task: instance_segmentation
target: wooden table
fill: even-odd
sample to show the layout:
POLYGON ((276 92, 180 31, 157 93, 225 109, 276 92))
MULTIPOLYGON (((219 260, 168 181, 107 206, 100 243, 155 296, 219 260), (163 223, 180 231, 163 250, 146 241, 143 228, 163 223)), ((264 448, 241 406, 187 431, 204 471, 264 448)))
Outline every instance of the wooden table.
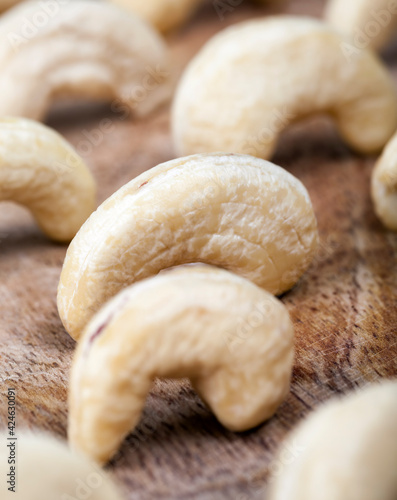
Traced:
MULTIPOLYGON (((283 465, 275 459, 275 451, 288 431, 311 410, 330 397, 397 374, 397 235, 384 230, 374 214, 369 195, 369 177, 375 158, 360 157, 348 150, 337 136, 330 121, 317 119, 296 126, 283 135, 273 160, 299 178, 309 190, 318 219, 321 241, 318 257, 296 287, 282 298, 289 310, 296 329, 296 357, 290 394, 273 419, 256 430, 242 434, 234 434, 222 428, 185 381, 162 381, 157 383, 148 400, 141 423, 125 442, 109 470, 126 489, 128 499, 264 499, 270 473, 278 474, 283 465)), ((13 385, 17 390, 17 427, 46 430, 61 436, 66 436, 68 373, 75 344, 62 327, 56 308, 56 290, 66 247, 49 242, 39 231, 29 213, 20 207, 3 202, 0 214, 0 359, 1 394, 0 411, 1 426, 5 426, 7 388, 13 385)), ((146 119, 121 120, 106 107, 94 105, 53 110, 47 121, 80 150, 86 132, 97 130, 101 118, 110 117, 114 126, 84 155, 99 184, 100 202, 141 172, 173 157, 169 128, 169 111, 166 107, 146 119)), ((179 72, 209 37, 228 25, 250 17, 271 13, 271 9, 256 9, 245 0, 221 22, 210 4, 203 7, 194 20, 181 31, 168 38, 179 72)), ((320 15, 323 5, 319 0, 292 0, 289 13, 320 15)), ((397 47, 390 47, 385 58, 395 75, 397 47)))

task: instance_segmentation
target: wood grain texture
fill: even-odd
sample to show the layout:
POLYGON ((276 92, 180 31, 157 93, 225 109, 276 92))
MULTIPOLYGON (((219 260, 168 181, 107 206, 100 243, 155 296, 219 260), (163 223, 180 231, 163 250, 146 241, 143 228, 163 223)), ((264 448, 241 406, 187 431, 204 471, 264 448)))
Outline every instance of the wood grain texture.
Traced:
MULTIPOLYGON (((222 428, 185 381, 158 381, 149 397, 141 423, 125 442, 109 469, 125 490, 127 499, 225 499, 242 500, 266 498, 266 488, 270 475, 280 473, 283 465, 274 459, 275 451, 288 431, 311 410, 331 397, 384 378, 397 376, 397 235, 387 232, 375 217, 369 195, 369 177, 375 159, 356 156, 343 145, 328 120, 317 119, 294 127, 283 135, 273 160, 299 178, 309 190, 319 222, 321 245, 317 259, 296 287, 282 298, 289 310, 296 328, 296 357, 290 394, 273 419, 257 429, 243 434, 234 434, 222 428)), ((66 248, 49 242, 39 231, 29 213, 8 203, 2 203, 0 213, 0 374, 1 381, 0 426, 6 426, 6 388, 13 386, 17 389, 17 426, 46 430, 61 436, 66 436, 68 373, 75 344, 62 327, 56 308, 56 289, 66 248)), ((83 153, 100 186, 100 202, 123 184, 145 170, 173 157, 169 131, 169 109, 165 108, 145 120, 121 119, 104 106, 88 106, 66 110, 54 109, 48 121, 83 153), (95 131, 103 118, 111 118, 113 126, 90 148, 82 145, 88 133, 95 131)), ((272 9, 260 9, 243 2, 221 22, 210 4, 203 8, 189 25, 168 39, 179 72, 189 59, 209 37, 227 25, 249 17, 271 13, 272 9)), ((317 0, 294 0, 289 8, 292 13, 321 15, 322 3, 317 0)), ((385 57, 397 80, 397 47, 390 47, 385 57)))

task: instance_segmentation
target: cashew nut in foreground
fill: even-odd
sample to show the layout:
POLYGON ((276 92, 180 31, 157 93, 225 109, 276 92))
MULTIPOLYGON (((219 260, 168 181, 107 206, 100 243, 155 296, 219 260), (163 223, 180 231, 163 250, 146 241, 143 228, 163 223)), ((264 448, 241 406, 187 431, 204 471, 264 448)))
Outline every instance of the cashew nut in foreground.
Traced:
MULTIPOLYGON (((395 34, 397 26, 397 4, 392 0, 329 0, 326 10, 325 16, 328 22, 338 29, 351 36, 352 47, 350 48, 352 56, 361 50, 369 48, 380 49, 386 45, 392 38, 395 34)), ((345 51, 350 51, 347 45, 345 51)))
POLYGON ((11 500, 15 498, 19 500, 63 500, 81 498, 92 500, 121 500, 120 494, 106 472, 80 455, 73 454, 62 441, 45 434, 33 434, 29 432, 18 430, 17 438, 14 442, 7 432, 0 434, 0 441, 2 445, 0 449, 0 474, 2 479, 0 483, 0 497, 4 500, 11 500), (14 486, 12 477, 14 471, 14 486))
POLYGON ((72 239, 83 223, 96 208, 96 184, 88 168, 72 147, 58 133, 43 125, 27 119, 13 117, 9 118, 0 118, 0 201, 13 201, 27 207, 32 213, 41 229, 52 239, 64 242, 72 239))
POLYGON ((54 98, 75 96, 112 101, 111 109, 126 116, 131 112, 140 115, 148 113, 169 97, 170 72, 168 67, 166 46, 154 29, 139 18, 105 2, 81 0, 54 4, 58 10, 48 14, 44 8, 45 2, 24 2, 5 13, 0 19, 0 115, 17 115, 39 120, 43 119, 54 98), (28 20, 32 25, 28 38, 25 33, 28 20))
POLYGON ((381 149, 397 128, 397 101, 393 81, 386 68, 371 51, 363 51, 359 57, 348 60, 339 46, 344 38, 325 23, 299 17, 279 16, 245 22, 226 29, 209 41, 188 66, 180 82, 173 105, 172 124, 175 149, 180 155, 221 150, 269 158, 275 148, 279 134, 290 124, 315 113, 327 113, 334 118, 340 134, 351 147, 363 153, 372 153, 381 149))
POLYGON ((123 288, 139 280, 156 274, 163 269, 186 263, 201 262, 226 268, 249 279, 274 294, 280 294, 293 286, 308 267, 316 251, 318 240, 317 224, 309 196, 301 182, 283 169, 263 160, 248 156, 219 153, 181 158, 164 163, 142 174, 122 187, 100 206, 83 226, 70 245, 65 260, 58 289, 58 311, 66 329, 76 341, 91 317, 109 299, 123 288))
POLYGON ((189 377, 193 385, 221 423, 231 430, 242 431, 255 427, 272 416, 289 391, 293 357, 293 327, 286 308, 279 300, 247 280, 224 270, 203 266, 194 266, 169 271, 135 284, 119 293, 89 323, 78 346, 73 365, 70 384, 69 439, 73 448, 100 462, 105 462, 112 457, 127 434, 138 422, 148 393, 156 377, 178 378, 189 377))
MULTIPOLYGON (((169 31, 184 24, 204 0, 111 0, 118 5, 137 14, 156 27, 159 31, 164 32, 169 31)), ((222 18, 235 9, 238 5, 235 1, 232 3, 222 0, 213 0, 214 14, 219 14, 222 18)), ((254 0, 256 3, 264 5, 269 4, 285 3, 285 0, 254 0)))
POLYGON ((397 133, 388 144, 373 170, 371 182, 371 192, 375 210, 376 213, 385 226, 390 230, 397 231, 397 133))
POLYGON ((281 471, 271 484, 270 500, 361 500, 395 500, 397 496, 397 380, 383 382, 337 401, 333 401, 314 413, 293 432, 281 450, 279 462, 282 466, 281 471), (283 450, 295 450, 293 459, 283 460, 283 450))

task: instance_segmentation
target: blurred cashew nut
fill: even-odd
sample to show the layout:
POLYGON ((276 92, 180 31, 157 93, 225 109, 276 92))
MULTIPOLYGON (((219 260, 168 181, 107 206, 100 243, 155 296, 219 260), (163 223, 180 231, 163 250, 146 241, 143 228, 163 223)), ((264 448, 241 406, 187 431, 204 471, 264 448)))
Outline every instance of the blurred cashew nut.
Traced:
POLYGON ((132 113, 143 115, 151 111, 169 96, 170 71, 168 66, 166 46, 154 30, 139 18, 105 2, 81 0, 61 3, 55 2, 52 10, 45 9, 45 2, 27 1, 10 10, 0 18, 0 115, 16 115, 40 120, 44 118, 52 101, 58 97, 82 97, 112 101, 111 109, 115 112, 132 113))
MULTIPOLYGON (((386 45, 392 38, 395 34, 397 26, 397 3, 393 0, 329 0, 326 10, 325 17, 334 27, 351 36, 352 43, 351 52, 352 54, 366 48, 380 49, 386 45)), ((345 50, 349 50, 347 46, 345 50)))
POLYGON ((173 105, 172 118, 173 135, 176 152, 181 155, 222 150, 267 158, 271 156, 281 132, 290 124, 317 113, 327 113, 334 118, 340 134, 351 147, 362 153, 372 153, 381 149, 397 128, 397 100, 393 81, 387 70, 374 54, 368 51, 351 60, 346 59, 340 47, 343 37, 323 22, 299 17, 281 16, 245 22, 228 28, 210 40, 188 66, 180 82, 173 105))
POLYGON ((36 434, 26 431, 18 430, 18 436, 14 442, 8 433, 0 433, 0 440, 3 444, 0 449, 0 474, 3 479, 0 483, 0 497, 4 500, 16 498, 18 500, 45 500, 87 498, 91 500, 121 500, 121 495, 106 472, 80 455, 72 453, 63 442, 46 434, 36 434), (6 475, 15 472, 14 476, 6 475))
POLYGON ((99 462, 106 462, 114 455, 123 439, 138 423, 148 393, 155 377, 179 378, 188 376, 198 392, 224 426, 235 431, 242 431, 256 426, 272 416, 289 391, 293 354, 293 328, 286 307, 273 296, 245 279, 226 271, 205 266, 196 266, 173 270, 139 282, 119 293, 89 323, 77 348, 72 369, 69 398, 69 439, 73 448, 99 462), (245 334, 237 346, 229 342, 229 337, 238 336, 241 331, 245 334))
POLYGON ((91 316, 108 300, 123 288, 137 281, 156 274, 163 269, 186 263, 201 262, 226 268, 249 279, 274 294, 280 294, 293 286, 308 267, 316 252, 318 240, 317 224, 309 196, 301 182, 283 169, 265 161, 252 157, 219 153, 181 158, 164 163, 142 174, 122 187, 103 203, 83 226, 70 245, 65 260, 58 289, 58 310, 66 330, 77 340, 91 316))
POLYGON ((361 500, 394 500, 397 496, 397 380, 382 382, 359 392, 329 403, 309 416, 287 439, 285 445, 281 445, 281 450, 295 448, 295 460, 283 461, 283 469, 271 483, 270 500, 361 500))
MULTIPOLYGON (((150 23, 161 32, 166 32, 183 25, 204 0, 111 0, 115 3, 139 15, 150 23)), ((213 0, 212 3, 214 10, 214 15, 223 16, 237 8, 239 4, 236 0, 213 0)), ((256 3, 265 5, 270 4, 285 3, 285 0, 254 0, 256 3)), ((243 0, 239 1, 243 4, 243 0)))
POLYGON ((70 145, 57 133, 44 125, 22 118, 0 118, 0 201, 13 201, 27 207, 32 213, 40 227, 50 238, 60 241, 70 241, 83 223, 96 208, 96 184, 88 168, 70 145))
POLYGON ((397 231, 397 133, 388 144, 385 149, 382 155, 375 166, 372 174, 371 189, 372 198, 376 213, 385 226, 390 230, 397 231))

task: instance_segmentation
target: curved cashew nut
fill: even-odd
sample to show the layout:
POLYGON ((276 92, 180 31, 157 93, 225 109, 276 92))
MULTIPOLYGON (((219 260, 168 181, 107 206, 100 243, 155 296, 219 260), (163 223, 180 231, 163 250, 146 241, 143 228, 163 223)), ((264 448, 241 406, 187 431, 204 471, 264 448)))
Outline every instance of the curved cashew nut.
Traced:
POLYGON ((385 67, 371 52, 365 52, 352 60, 346 59, 340 46, 344 38, 325 24, 311 19, 281 16, 242 23, 227 29, 212 39, 191 62, 181 80, 173 106, 172 121, 174 141, 178 155, 222 150, 268 158, 273 153, 280 132, 291 123, 312 114, 326 112, 334 117, 341 135, 350 146, 366 154, 381 149, 397 127, 397 101, 393 82, 385 67))
POLYGON ((372 198, 376 213, 386 227, 397 232, 397 133, 386 147, 381 157, 378 161, 372 173, 371 190, 372 198))
POLYGON ((320 490, 322 500, 374 500, 395 500, 397 491, 397 381, 387 381, 346 397, 339 401, 329 403, 311 416, 292 433, 283 449, 300 450, 294 460, 282 461, 283 469, 272 484, 269 500, 318 500, 320 490))
POLYGON ((91 316, 110 298, 127 285, 156 274, 163 269, 185 263, 200 262, 217 265, 236 272, 275 294, 279 294, 291 288, 308 267, 316 251, 318 238, 316 221, 308 193, 300 181, 281 168, 258 158, 218 153, 211 155, 199 155, 173 160, 151 169, 125 185, 100 206, 81 229, 69 247, 62 271, 58 292, 58 309, 66 330, 77 340, 91 316))
POLYGON ((106 472, 80 455, 73 454, 63 442, 46 434, 36 434, 18 431, 18 439, 14 448, 13 441, 7 440, 10 436, 5 433, 0 434, 0 439, 3 444, 0 449, 0 473, 3 480, 0 485, 0 495, 2 499, 10 499, 14 496, 19 500, 44 500, 86 498, 93 500, 121 500, 121 495, 106 472), (13 480, 10 475, 10 467, 14 467, 16 484, 6 483, 13 480), (16 462, 9 463, 9 457, 16 462), (14 487, 14 491, 8 489, 14 487))
POLYGON ((69 438, 73 448, 100 462, 105 462, 111 458, 128 432, 138 423, 146 398, 155 377, 181 378, 187 376, 223 425, 232 430, 241 431, 254 427, 271 417, 288 393, 293 359, 293 329, 286 307, 273 296, 245 279, 223 270, 198 266, 163 273, 133 285, 116 296, 97 314, 87 327, 77 350, 73 366, 70 385, 69 438))
MULTIPOLYGON (((137 14, 156 27, 159 31, 164 32, 169 31, 182 25, 187 21, 199 5, 203 3, 203 0, 148 0, 144 1, 140 0, 111 0, 115 3, 137 14)), ((233 6, 226 2, 218 1, 215 0, 213 4, 216 12, 222 12, 225 5, 227 14, 233 6), (219 11, 216 10, 219 3, 219 11)), ((278 3, 282 3, 286 0, 255 0, 255 2, 261 4, 278 3)))
POLYGON ((131 112, 141 115, 146 114, 169 97, 169 72, 166 65, 167 53, 165 45, 156 32, 137 16, 132 16, 115 6, 102 2, 81 0, 77 2, 53 3, 57 7, 47 13, 44 2, 24 2, 7 12, 0 20, 0 115, 16 115, 40 120, 44 117, 53 99, 59 96, 73 96, 113 100, 112 110, 126 115, 131 112), (28 21, 31 26, 26 35, 28 21))
MULTIPOLYGON (((326 10, 325 17, 333 26, 352 37, 353 45, 350 50, 352 55, 357 54, 360 50, 369 48, 380 49, 388 43, 395 33, 397 26, 397 7, 394 1, 388 0, 329 0, 326 10)), ((350 49, 346 47, 347 52, 350 49)))
POLYGON ((96 208, 96 187, 94 179, 83 161, 69 144, 57 133, 41 124, 22 118, 0 118, 0 201, 7 200, 22 204, 29 208, 41 228, 50 238, 60 241, 70 241, 84 222, 96 208))

